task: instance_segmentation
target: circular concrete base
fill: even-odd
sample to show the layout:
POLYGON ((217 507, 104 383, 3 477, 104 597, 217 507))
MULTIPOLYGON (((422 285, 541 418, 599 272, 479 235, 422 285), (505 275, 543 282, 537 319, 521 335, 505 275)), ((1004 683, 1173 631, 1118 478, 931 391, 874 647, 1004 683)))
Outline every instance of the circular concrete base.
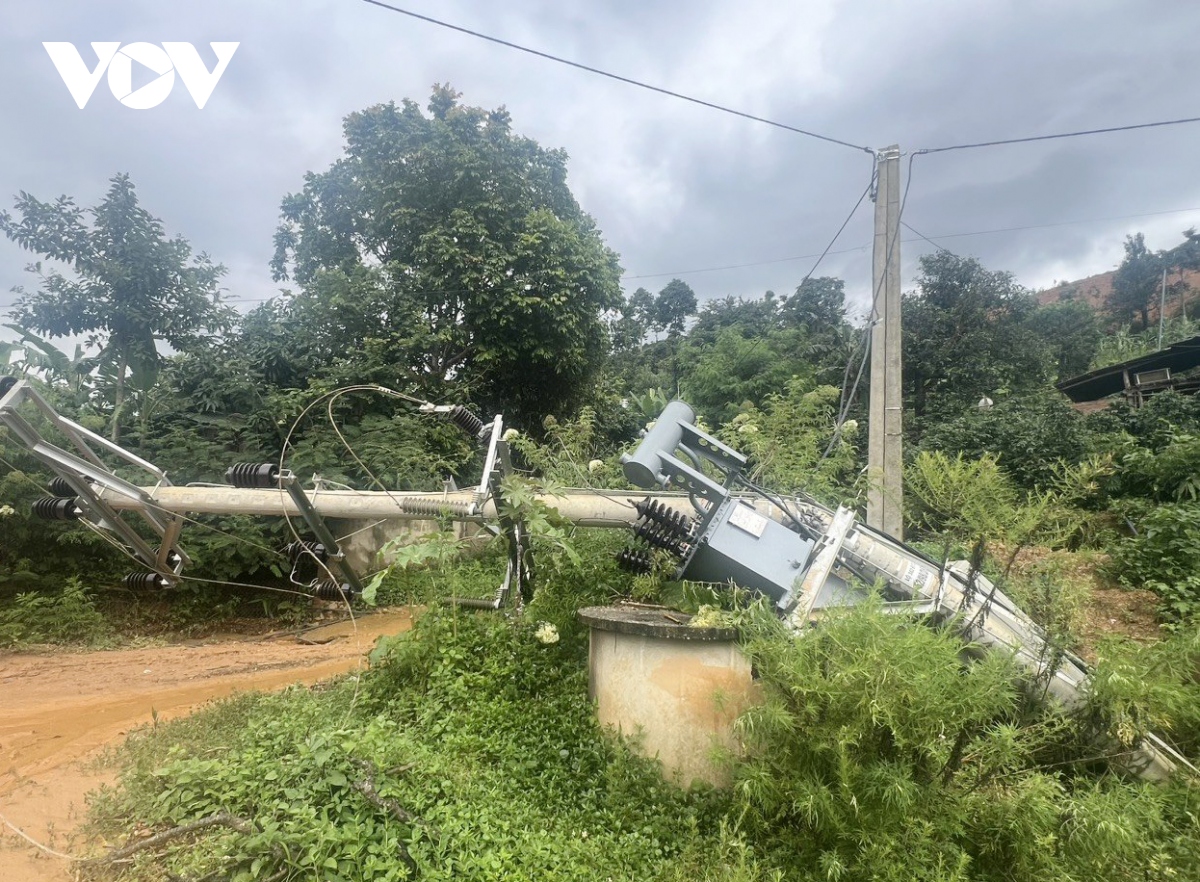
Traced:
POLYGON ((697 780, 720 786, 729 785, 729 773, 717 757, 740 749, 731 727, 738 714, 759 701, 749 663, 736 646, 737 632, 732 628, 688 627, 689 616, 661 607, 631 606, 590 607, 579 611, 579 619, 590 626, 589 688, 600 722, 631 738, 637 751, 660 760, 667 775, 684 787, 697 780))

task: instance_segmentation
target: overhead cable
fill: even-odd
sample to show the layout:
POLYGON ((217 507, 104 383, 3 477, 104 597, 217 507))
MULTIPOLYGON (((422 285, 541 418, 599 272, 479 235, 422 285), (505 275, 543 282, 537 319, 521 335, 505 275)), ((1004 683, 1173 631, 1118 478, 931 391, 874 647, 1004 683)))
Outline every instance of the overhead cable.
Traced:
POLYGON ((864 200, 871 191, 876 181, 876 165, 873 159, 871 173, 866 186, 851 210, 826 247, 821 253, 812 267, 800 282, 800 287, 813 276, 823 260, 828 254, 858 210, 864 200))
POLYGON ((904 221, 899 223, 922 240, 932 245, 940 251, 953 256, 958 257, 955 253, 951 251, 929 237, 923 234, 904 221))
POLYGON ((376 0, 362 0, 362 2, 529 54, 627 84, 729 114, 816 139, 872 154, 873 149, 772 120, 643 82, 502 39, 376 0))
POLYGON ((915 151, 917 155, 931 154, 952 151, 1053 140, 1150 128, 1170 126, 1200 122, 1200 117, 1158 121, 1154 122, 1101 128, 1045 135, 1033 136, 945 146, 932 148, 926 148, 915 151))

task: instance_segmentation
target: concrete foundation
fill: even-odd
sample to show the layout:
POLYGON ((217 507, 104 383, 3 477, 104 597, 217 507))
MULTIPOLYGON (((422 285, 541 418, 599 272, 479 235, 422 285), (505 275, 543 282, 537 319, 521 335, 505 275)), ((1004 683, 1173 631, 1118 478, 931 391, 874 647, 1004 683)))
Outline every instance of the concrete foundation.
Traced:
POLYGON ((751 675, 751 665, 736 646, 736 632, 726 628, 691 628, 686 615, 654 607, 591 607, 580 611, 580 619, 590 626, 590 691, 600 722, 629 737, 640 754, 660 760, 667 776, 683 787, 699 780, 720 787, 730 784, 728 769, 718 760, 719 754, 741 751, 731 726, 740 713, 760 700, 751 675))

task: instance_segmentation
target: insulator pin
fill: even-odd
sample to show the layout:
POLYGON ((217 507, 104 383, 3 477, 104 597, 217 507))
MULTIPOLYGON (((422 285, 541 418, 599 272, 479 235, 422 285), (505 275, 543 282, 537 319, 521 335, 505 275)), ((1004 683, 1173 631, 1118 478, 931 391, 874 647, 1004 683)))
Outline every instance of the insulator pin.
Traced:
POLYGON ((694 520, 688 516, 671 508, 662 502, 648 497, 633 504, 635 509, 642 518, 661 525, 685 541, 691 537, 694 527, 694 520))
POLYGON ((352 601, 358 598, 358 593, 349 583, 338 584, 331 581, 325 581, 315 586, 313 594, 314 599, 326 601, 343 602, 352 601))
POLYGON ((57 476, 49 482, 48 488, 52 496, 62 498, 76 498, 78 494, 67 481, 66 479, 60 476, 57 476))
POLYGON ((121 580, 124 587, 134 590, 163 590, 172 587, 173 583, 170 579, 156 572, 148 571, 146 572, 133 572, 128 574, 121 580))
POLYGON ((631 549, 624 549, 615 556, 618 567, 625 571, 638 575, 647 575, 651 573, 653 566, 652 560, 648 552, 631 549))
POLYGON ((238 463, 226 469, 225 478, 226 482, 236 487, 246 489, 269 489, 278 487, 279 469, 277 464, 271 463, 238 463))
POLYGON ((31 508, 33 514, 37 517, 48 520, 78 520, 81 513, 74 497, 43 497, 33 502, 31 508))
POLYGON ((463 405, 455 405, 449 413, 448 418, 473 439, 477 439, 482 435, 484 428, 483 420, 463 405))

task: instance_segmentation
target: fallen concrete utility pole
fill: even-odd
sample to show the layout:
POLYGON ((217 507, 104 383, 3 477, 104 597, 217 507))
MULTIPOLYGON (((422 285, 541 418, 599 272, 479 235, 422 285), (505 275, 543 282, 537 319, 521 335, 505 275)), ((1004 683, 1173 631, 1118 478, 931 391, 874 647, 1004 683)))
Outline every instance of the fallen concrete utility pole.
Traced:
MULTIPOLYGON (((312 506, 325 518, 343 519, 435 520, 447 514, 455 518, 482 522, 496 520, 495 502, 489 499, 474 514, 465 513, 477 495, 475 487, 446 493, 433 493, 333 490, 305 490, 312 506)), ((166 512, 181 514, 233 514, 299 517, 300 510, 285 491, 269 489, 244 489, 227 486, 140 486, 138 496, 130 496, 107 488, 97 494, 115 511, 136 511, 147 503, 166 512)), ((539 501, 558 510, 562 517, 581 526, 621 528, 634 523, 639 517, 633 503, 645 497, 645 492, 600 491, 574 488, 562 495, 538 494, 539 501)), ((684 510, 688 505, 686 495, 676 494, 674 503, 684 510)))
MULTIPOLYGON (((970 652, 1003 651, 1028 673, 1033 688, 1071 709, 1086 702, 1089 673, 1083 661, 1053 645, 1043 630, 990 581, 963 562, 938 563, 882 531, 860 524, 849 509, 832 510, 810 499, 784 498, 750 481, 746 457, 695 425, 695 412, 682 400, 670 402, 633 452, 621 458, 626 479, 646 493, 577 490, 539 498, 575 524, 593 527, 631 527, 636 543, 617 558, 628 570, 650 572, 662 552, 678 561, 674 579, 740 586, 768 598, 800 639, 826 610, 862 602, 876 585, 882 592, 885 610, 943 623, 960 634, 970 652)), ((482 521, 507 540, 508 571, 493 600, 467 599, 463 604, 498 609, 513 595, 519 606, 531 593, 528 528, 505 502, 506 477, 512 473, 500 415, 488 424, 461 407, 418 403, 422 412, 444 415, 487 450, 478 487, 438 494, 301 489, 297 475, 274 463, 237 463, 225 473, 231 486, 172 486, 163 471, 60 415, 27 382, 0 389, 0 421, 64 482, 55 495, 35 502, 35 512, 50 519, 81 520, 124 541, 129 554, 151 569, 126 577, 130 586, 171 588, 188 559, 177 543, 185 514, 250 514, 298 517, 316 540, 298 539, 287 548, 294 565, 290 579, 322 599, 349 599, 362 585, 325 519, 482 521), (75 450, 50 444, 17 410, 23 404, 36 408, 75 450), (155 483, 138 487, 108 467, 104 459, 122 460, 121 470, 147 472, 155 483), (160 536, 157 548, 142 536, 148 528, 160 536), (132 514, 141 524, 123 521, 132 514)), ((1145 779, 1162 780, 1182 770, 1197 776, 1196 767, 1157 736, 1150 735, 1122 753, 1121 764, 1145 779)), ((1112 751, 1111 738, 1100 736, 1100 747, 1112 751)))

